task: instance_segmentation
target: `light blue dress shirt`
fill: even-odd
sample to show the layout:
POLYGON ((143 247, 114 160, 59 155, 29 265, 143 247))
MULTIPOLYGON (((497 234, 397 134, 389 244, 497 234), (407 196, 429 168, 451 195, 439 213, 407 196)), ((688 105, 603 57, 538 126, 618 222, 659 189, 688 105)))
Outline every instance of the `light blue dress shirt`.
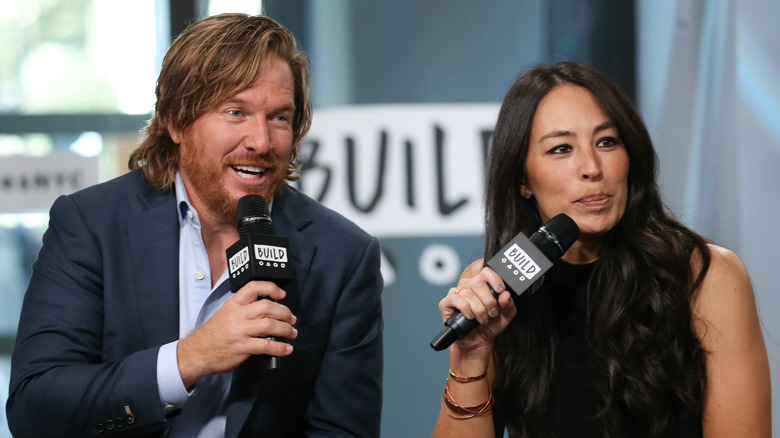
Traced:
MULTIPOLYGON (((210 265, 202 237, 198 213, 191 205, 179 173, 177 172, 175 183, 176 200, 179 207, 180 234, 179 257, 179 339, 183 338, 207 321, 231 295, 227 269, 220 277, 212 288, 210 265)), ((167 437, 191 437, 208 438, 224 436, 228 393, 230 388, 232 372, 206 377, 199 380, 190 392, 185 388, 178 369, 176 350, 178 341, 161 346, 159 351, 157 365, 158 388, 164 409, 168 412, 178 409, 182 410, 176 423, 167 437)))

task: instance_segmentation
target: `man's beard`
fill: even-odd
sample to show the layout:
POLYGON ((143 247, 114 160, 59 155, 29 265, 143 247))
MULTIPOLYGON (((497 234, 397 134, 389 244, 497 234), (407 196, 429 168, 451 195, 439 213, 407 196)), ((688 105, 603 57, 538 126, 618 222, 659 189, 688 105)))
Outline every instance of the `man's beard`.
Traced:
MULTIPOLYGON (((235 220, 238 200, 230 200, 230 195, 220 183, 222 174, 222 168, 218 166, 210 166, 208 162, 195 156, 197 153, 186 153, 181 150, 180 171, 187 168, 190 183, 207 210, 213 214, 228 220, 235 220)), ((258 194, 264 196, 269 203, 273 197, 281 193, 286 184, 286 173, 284 168, 278 168, 278 159, 272 156, 271 158, 261 160, 262 164, 253 164, 272 170, 270 177, 263 186, 248 185, 243 188, 249 194, 258 194)), ((244 164, 259 161, 256 157, 237 162, 244 164)))

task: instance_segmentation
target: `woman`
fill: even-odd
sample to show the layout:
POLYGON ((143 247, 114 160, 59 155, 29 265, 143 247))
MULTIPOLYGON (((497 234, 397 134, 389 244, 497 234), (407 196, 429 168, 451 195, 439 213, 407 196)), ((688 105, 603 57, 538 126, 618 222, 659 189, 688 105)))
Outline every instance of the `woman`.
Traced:
POLYGON ((541 290, 513 300, 499 276, 480 261, 472 263, 439 306, 445 320, 458 310, 481 324, 450 347, 448 377, 434 436, 501 437, 505 426, 512 437, 770 437, 771 429, 769 367, 750 280, 743 264, 733 252, 710 243, 672 218, 662 205, 655 179, 655 152, 645 127, 631 101, 606 76, 583 64, 567 62, 535 67, 519 77, 506 95, 498 118, 487 173, 485 258, 493 255, 519 231, 529 236, 542 224, 559 213, 570 215, 580 229, 580 237, 546 275, 541 290), (501 293, 496 301, 488 286, 501 293))

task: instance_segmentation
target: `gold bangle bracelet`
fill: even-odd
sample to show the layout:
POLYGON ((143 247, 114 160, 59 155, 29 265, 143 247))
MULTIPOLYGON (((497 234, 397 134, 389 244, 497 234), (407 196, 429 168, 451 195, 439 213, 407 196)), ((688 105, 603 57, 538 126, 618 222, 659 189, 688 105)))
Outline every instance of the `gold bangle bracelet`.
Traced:
POLYGON ((472 406, 462 406, 457 403, 449 392, 447 384, 445 387, 442 397, 442 404, 445 414, 454 419, 463 420, 480 416, 490 412, 494 403, 494 399, 491 388, 488 388, 489 394, 488 398, 485 402, 472 406))
POLYGON ((486 376, 486 372, 484 372, 480 375, 471 377, 463 377, 455 375, 452 371, 453 370, 449 370, 449 376, 454 380, 459 383, 467 383, 481 380, 485 378, 486 376))

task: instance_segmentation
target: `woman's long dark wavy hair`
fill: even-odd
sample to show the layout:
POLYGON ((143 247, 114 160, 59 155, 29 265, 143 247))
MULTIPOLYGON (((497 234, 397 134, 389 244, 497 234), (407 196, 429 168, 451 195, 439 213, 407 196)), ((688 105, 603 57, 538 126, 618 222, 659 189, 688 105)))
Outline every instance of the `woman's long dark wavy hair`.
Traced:
MULTIPOLYGON (((662 203, 656 181, 656 155, 648 132, 632 102, 615 84, 595 69, 581 63, 563 62, 534 67, 518 78, 506 95, 499 114, 487 166, 486 197, 486 261, 520 231, 529 236, 542 224, 533 198, 526 199, 520 195, 520 186, 525 182, 526 160, 533 117, 542 98, 558 85, 569 84, 585 87, 595 96, 602 109, 615 124, 629 156, 629 195, 625 212, 618 225, 606 237, 589 284, 589 290, 597 291, 599 298, 590 312, 588 338, 596 354, 597 386, 602 402, 598 416, 603 419, 606 437, 665 437, 682 415, 700 419, 705 384, 704 351, 692 328, 691 298, 709 268, 710 256, 706 241, 672 217, 662 203), (691 258, 695 253, 702 262, 697 275, 691 267, 691 258)), ((504 420, 512 436, 534 438, 548 435, 545 422, 556 345, 544 301, 532 298, 519 306, 517 316, 495 342, 496 376, 494 387, 496 398, 495 416, 504 420)))

